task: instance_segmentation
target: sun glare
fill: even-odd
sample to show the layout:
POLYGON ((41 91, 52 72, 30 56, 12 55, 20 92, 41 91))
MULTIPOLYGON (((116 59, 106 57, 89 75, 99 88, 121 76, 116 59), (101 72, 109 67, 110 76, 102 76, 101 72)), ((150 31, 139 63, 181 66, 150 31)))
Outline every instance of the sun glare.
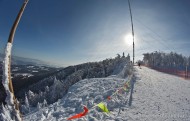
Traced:
POLYGON ((125 36, 124 39, 125 43, 129 46, 131 46, 133 43, 133 36, 130 34, 129 34, 125 36))

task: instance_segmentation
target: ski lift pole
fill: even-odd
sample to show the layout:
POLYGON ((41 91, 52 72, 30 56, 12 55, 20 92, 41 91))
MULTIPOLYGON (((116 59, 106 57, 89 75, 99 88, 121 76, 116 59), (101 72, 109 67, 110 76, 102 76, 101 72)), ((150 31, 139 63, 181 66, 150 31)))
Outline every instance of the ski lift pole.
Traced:
POLYGON ((132 29, 133 43, 133 66, 134 64, 135 53, 134 46, 135 48, 134 39, 134 29, 133 24, 132 13, 131 9, 130 0, 128 0, 129 9, 130 13, 131 23, 132 29))
POLYGON ((17 101, 15 96, 14 93, 12 81, 11 76, 11 50, 14 38, 15 33, 20 20, 22 15, 29 0, 25 0, 17 16, 16 20, 15 20, 10 32, 6 48, 5 52, 5 62, 6 60, 7 59, 8 59, 7 62, 6 61, 4 67, 3 71, 5 72, 3 73, 8 75, 7 79, 8 77, 8 87, 10 91, 13 95, 13 99, 15 108, 18 112, 19 111, 21 117, 21 114, 19 110, 19 108, 18 101, 17 101), (8 73, 5 71, 8 70, 8 73))

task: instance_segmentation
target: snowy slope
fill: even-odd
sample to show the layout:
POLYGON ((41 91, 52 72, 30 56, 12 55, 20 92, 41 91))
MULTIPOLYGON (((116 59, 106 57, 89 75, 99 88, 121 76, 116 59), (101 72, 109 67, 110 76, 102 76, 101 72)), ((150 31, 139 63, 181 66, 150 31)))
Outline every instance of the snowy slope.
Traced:
POLYGON ((143 69, 136 68, 137 72, 136 71, 137 78, 134 89, 133 98, 133 100, 131 108, 124 113, 126 113, 126 117, 130 117, 127 119, 130 121, 184 121, 190 121, 190 81, 179 77, 155 71, 145 67, 141 68, 143 69))
MULTIPOLYGON (((123 86, 123 84, 128 80, 115 77, 109 77, 107 78, 95 78, 82 80, 74 85, 69 89, 68 94, 56 103, 55 103, 47 108, 40 109, 38 112, 35 112, 25 117, 24 120, 41 120, 48 121, 53 120, 51 121, 58 120, 65 120, 70 116, 83 111, 83 105, 85 105, 90 109, 96 104, 97 104, 103 101, 107 106, 110 111, 112 111, 112 114, 108 114, 111 116, 107 116, 103 113, 97 108, 91 110, 91 112, 84 118, 87 120, 95 121, 96 120, 98 121, 103 119, 104 120, 114 120, 120 117, 118 117, 119 108, 122 107, 127 104, 127 94, 124 93, 117 97, 118 96, 111 96, 112 100, 107 100, 107 97, 113 94, 116 90, 117 89, 123 86)), ((83 119, 79 119, 79 121, 81 120, 83 119)))
MULTIPOLYGON (((111 75, 118 75, 120 72, 120 76, 124 77, 128 74, 131 67, 130 62, 130 57, 120 57, 116 56, 118 57, 102 60, 104 61, 96 62, 91 62, 67 67, 60 71, 50 75, 43 79, 36 82, 32 84, 29 83, 30 86, 28 86, 25 88, 23 88, 17 93, 18 97, 24 97, 18 101, 23 102, 25 94, 26 92, 29 102, 30 106, 35 107, 37 106, 38 102, 41 103, 45 100, 46 100, 48 104, 53 104, 51 103, 57 102, 57 100, 62 98, 67 92, 70 87, 74 84, 81 80, 88 78, 102 78, 107 77, 111 75), (126 71, 121 72, 125 66, 127 67, 126 71), (28 92, 33 92, 33 95, 29 95, 31 94, 28 92), (51 94, 56 94, 54 95, 51 94)), ((22 113, 25 114, 25 112, 22 113)))
POLYGON ((135 68, 136 81, 134 86, 133 95, 132 105, 128 107, 129 99, 129 93, 118 94, 112 97, 111 100, 107 100, 106 97, 114 93, 116 89, 123 86, 123 85, 127 79, 123 79, 118 77, 111 76, 107 78, 97 78, 87 79, 80 81, 74 85, 70 88, 68 94, 57 102, 47 108, 43 108, 24 117, 24 120, 53 121, 65 121, 69 117, 75 114, 79 113, 83 111, 83 105, 85 105, 91 110, 89 114, 83 118, 74 120, 77 121, 115 121, 190 121, 190 94, 189 96, 190 88, 190 81, 185 80, 181 78, 171 75, 166 74, 144 67, 141 68, 143 69, 135 68), (111 113, 107 114, 103 113, 100 109, 96 108, 92 110, 91 109, 94 105, 102 101, 106 104, 111 113))

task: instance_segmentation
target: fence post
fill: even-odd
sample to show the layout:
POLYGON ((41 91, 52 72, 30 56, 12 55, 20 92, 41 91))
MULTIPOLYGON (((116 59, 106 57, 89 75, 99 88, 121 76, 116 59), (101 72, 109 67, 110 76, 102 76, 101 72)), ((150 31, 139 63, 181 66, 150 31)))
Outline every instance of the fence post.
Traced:
POLYGON ((186 68, 186 74, 187 78, 189 78, 188 71, 188 67, 189 65, 187 63, 186 68))
POLYGON ((188 65, 186 63, 186 69, 185 74, 185 78, 188 78, 188 69, 187 71, 188 67, 187 69, 188 65))

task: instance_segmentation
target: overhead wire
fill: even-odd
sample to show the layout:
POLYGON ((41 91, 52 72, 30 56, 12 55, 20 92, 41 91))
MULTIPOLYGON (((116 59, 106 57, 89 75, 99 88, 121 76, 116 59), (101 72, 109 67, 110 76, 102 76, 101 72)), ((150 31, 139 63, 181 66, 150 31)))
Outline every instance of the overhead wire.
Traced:
POLYGON ((163 38, 163 37, 149 27, 142 22, 136 18, 134 18, 136 22, 137 22, 145 28, 151 32, 158 37, 156 39, 155 37, 151 35, 151 36, 154 40, 158 40, 155 42, 160 42, 160 44, 161 44, 170 51, 176 51, 175 47, 174 49, 173 46, 169 46, 170 44, 169 45, 168 40, 164 39, 163 38), (157 39, 158 38, 160 39, 157 39))

